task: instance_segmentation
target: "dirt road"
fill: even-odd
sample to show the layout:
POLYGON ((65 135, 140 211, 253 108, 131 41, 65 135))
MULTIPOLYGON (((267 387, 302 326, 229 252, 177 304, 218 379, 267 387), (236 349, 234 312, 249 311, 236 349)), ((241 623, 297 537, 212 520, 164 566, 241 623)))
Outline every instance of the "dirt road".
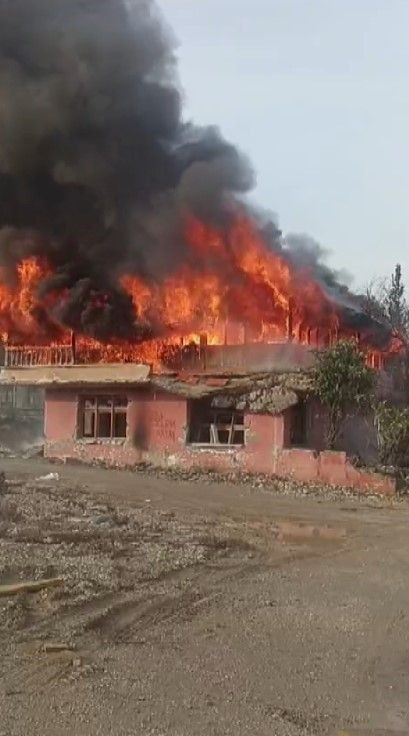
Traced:
POLYGON ((0 600, 0 735, 88 736, 93 734, 191 736, 261 734, 283 736, 334 734, 339 730, 384 729, 389 733, 409 733, 408 510, 406 503, 385 506, 374 500, 300 498, 228 483, 180 482, 165 477, 74 466, 51 466, 43 460, 3 460, 0 465, 9 481, 0 491, 0 584, 60 575, 63 587, 0 600))

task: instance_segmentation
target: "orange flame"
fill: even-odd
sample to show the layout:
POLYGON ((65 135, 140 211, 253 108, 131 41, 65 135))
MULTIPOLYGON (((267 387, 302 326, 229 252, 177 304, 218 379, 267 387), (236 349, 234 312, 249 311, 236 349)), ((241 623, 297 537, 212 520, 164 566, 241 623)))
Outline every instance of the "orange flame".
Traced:
POLYGON ((42 279, 49 271, 47 265, 38 258, 31 257, 21 261, 17 267, 15 283, 11 286, 4 284, 4 274, 0 274, 0 329, 4 335, 23 337, 35 337, 39 327, 35 314, 36 308, 40 305, 37 296, 37 288, 42 279))
POLYGON ((242 334, 246 332, 246 339, 267 341, 286 337, 288 332, 288 315, 291 304, 294 331, 305 325, 319 325, 334 329, 337 323, 336 314, 319 286, 309 278, 309 274, 294 270, 284 258, 270 250, 247 218, 242 216, 237 218, 227 234, 193 218, 188 219, 186 235, 190 248, 190 259, 160 284, 148 284, 133 276, 125 275, 121 281, 123 288, 131 295, 136 314, 150 322, 150 315, 155 315, 168 334, 188 335, 206 332, 209 342, 224 342, 227 322, 232 333, 236 325, 237 340, 243 341, 242 334))
MULTIPOLYGON (((205 333, 208 344, 238 344, 246 342, 269 342, 291 338, 309 343, 311 328, 317 328, 327 334, 336 335, 339 326, 336 308, 307 270, 298 269, 281 255, 270 248, 249 218, 240 213, 228 230, 211 226, 190 216, 186 219, 185 238, 188 247, 184 263, 175 265, 175 270, 160 283, 127 273, 121 276, 120 285, 131 298, 136 320, 146 321, 160 337, 136 347, 113 339, 104 345, 84 335, 77 337, 90 356, 98 351, 104 360, 128 360, 136 357, 151 361, 158 352, 158 344, 187 344, 192 341, 198 343, 201 334, 205 333)), ((53 292, 52 299, 41 297, 38 288, 41 280, 53 270, 44 260, 32 257, 19 262, 14 283, 8 286, 0 271, 0 331, 17 343, 52 343, 51 336, 44 333, 44 322, 54 326, 60 341, 67 340, 69 333, 66 327, 54 322, 52 305, 64 299, 64 293, 53 292)))

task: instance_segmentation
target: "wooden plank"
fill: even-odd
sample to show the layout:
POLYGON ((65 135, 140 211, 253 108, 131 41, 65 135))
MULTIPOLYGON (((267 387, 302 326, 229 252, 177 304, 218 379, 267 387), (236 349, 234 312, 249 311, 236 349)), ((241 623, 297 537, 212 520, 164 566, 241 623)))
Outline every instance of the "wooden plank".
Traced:
POLYGON ((59 586, 63 584, 63 578, 58 577, 34 581, 26 581, 24 582, 6 585, 0 585, 0 597, 5 597, 15 595, 22 593, 34 593, 46 588, 59 586))

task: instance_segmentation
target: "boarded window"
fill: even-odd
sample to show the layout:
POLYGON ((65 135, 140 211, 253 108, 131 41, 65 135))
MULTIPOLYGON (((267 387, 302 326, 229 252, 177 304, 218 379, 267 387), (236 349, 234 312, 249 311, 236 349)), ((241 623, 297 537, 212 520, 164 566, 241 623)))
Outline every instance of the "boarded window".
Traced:
POLYGON ((85 397, 79 400, 79 433, 81 437, 88 438, 115 439, 113 438, 126 438, 127 430, 127 409, 128 401, 126 397, 122 396, 102 396, 85 397))
POLYGON ((190 418, 188 436, 188 442, 192 444, 198 444, 220 446, 242 445, 245 443, 244 416, 243 412, 233 410, 212 408, 210 402, 196 401, 192 401, 190 405, 190 418))

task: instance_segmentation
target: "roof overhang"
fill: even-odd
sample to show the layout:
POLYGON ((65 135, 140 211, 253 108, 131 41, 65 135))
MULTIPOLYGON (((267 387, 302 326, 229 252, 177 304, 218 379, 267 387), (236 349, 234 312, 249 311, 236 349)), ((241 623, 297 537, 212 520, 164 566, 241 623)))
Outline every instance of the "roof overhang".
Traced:
POLYGON ((150 365, 128 363, 130 364, 102 364, 55 366, 35 366, 16 368, 5 368, 0 371, 0 384, 12 384, 24 386, 52 387, 65 386, 83 386, 126 385, 148 383, 151 369, 150 365))
POLYGON ((233 406, 241 410, 248 410, 254 413, 260 413, 279 414, 298 403, 300 396, 304 397, 314 392, 314 379, 312 371, 270 372, 261 374, 244 376, 228 376, 220 377, 200 375, 167 375, 152 376, 150 385, 167 392, 189 399, 209 399, 213 405, 233 406))

